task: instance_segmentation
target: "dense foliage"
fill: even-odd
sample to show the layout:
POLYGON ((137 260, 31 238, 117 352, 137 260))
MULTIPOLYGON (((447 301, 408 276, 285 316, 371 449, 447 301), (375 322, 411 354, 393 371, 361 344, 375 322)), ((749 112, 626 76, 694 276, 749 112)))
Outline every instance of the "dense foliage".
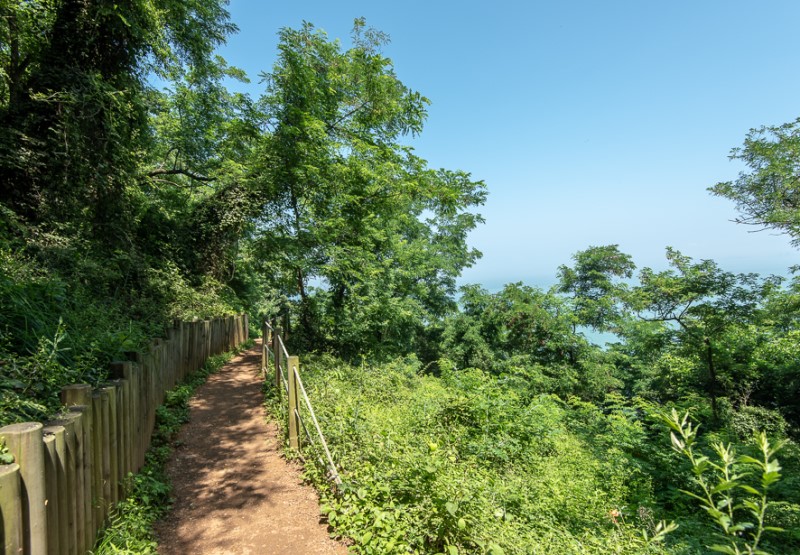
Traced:
MULTIPOLYGON (((695 500, 678 490, 700 493, 686 462, 670 449, 669 433, 659 417, 663 408, 644 399, 610 395, 596 405, 573 396, 550 395, 515 371, 494 375, 478 370, 443 369, 440 377, 423 373, 421 364, 413 357, 378 366, 350 366, 325 357, 306 360, 303 374, 336 461, 342 469, 343 486, 334 489, 326 479, 325 469, 312 466, 315 456, 306 457, 307 476, 323 490, 323 509, 335 531, 355 540, 354 552, 369 554, 416 553, 506 554, 551 553, 706 553, 706 545, 725 542, 711 520, 698 513, 695 500), (672 521, 679 526, 664 536, 672 521)), ((795 483, 772 487, 765 526, 784 527, 788 532, 764 532, 760 547, 770 553, 791 553, 800 549, 797 527, 800 506, 795 483)), ((794 443, 779 454, 787 471, 796 473, 799 452, 794 443)), ((694 450, 711 454, 711 439, 720 437, 718 432, 699 441, 694 450)), ((736 438, 745 454, 758 456, 758 445, 736 438)), ((742 486, 759 487, 760 473, 741 478, 742 486)))
POLYGON ((466 245, 466 235, 481 219, 470 210, 484 201, 486 188, 461 171, 433 170, 400 141, 404 135, 422 132, 428 99, 404 86, 381 51, 388 38, 356 19, 349 50, 309 25, 280 33, 279 57, 260 100, 228 91, 224 82, 248 77, 212 53, 234 28, 221 1, 138 0, 124 4, 65 0, 58 2, 3 2, 0 20, 0 214, 1 285, 0 355, 9 362, 3 366, 1 422, 42 416, 57 404, 56 391, 68 381, 100 382, 106 362, 177 317, 198 317, 245 309, 258 313, 295 303, 300 316, 292 338, 303 347, 332 350, 352 358, 364 352, 401 354, 430 341, 427 325, 454 309, 455 278, 480 255, 466 245))
POLYGON ((787 284, 781 278, 726 272, 710 259, 697 262, 671 248, 666 250, 667 270, 636 269, 633 259, 611 244, 576 253, 573 265, 559 268, 560 283, 549 292, 518 283, 493 293, 473 285, 461 289, 460 309, 443 319, 437 359, 420 362, 414 355, 387 363, 352 366, 331 358, 311 358, 303 372, 344 478, 340 489, 329 486, 324 468, 309 467, 308 476, 324 490, 324 509, 335 532, 354 539, 356 553, 708 553, 800 553, 800 424, 797 420, 797 279, 787 284), (591 329, 613 333, 605 348, 589 340, 591 329))
POLYGON ((58 404, 57 392, 66 383, 81 381, 96 384, 104 380, 109 361, 141 346, 143 338, 160 335, 173 318, 203 317, 242 310, 248 303, 246 287, 235 288, 219 259, 229 259, 245 225, 230 220, 236 201, 232 171, 223 176, 214 160, 221 154, 230 160, 222 130, 237 124, 246 103, 234 97, 228 105, 218 103, 221 79, 232 72, 211 54, 234 28, 222 3, 212 0, 190 3, 168 0, 143 0, 118 4, 102 0, 42 2, 8 0, 0 3, 0 361, 0 423, 45 418, 58 404), (205 117, 214 145, 186 139, 193 132, 191 112, 205 117), (147 80, 154 76, 173 84, 175 92, 159 92, 147 80))
POLYGON ((454 307, 455 280, 463 268, 472 264, 480 254, 466 245, 466 235, 481 219, 469 210, 485 201, 485 186, 462 171, 433 170, 409 148, 398 143, 402 135, 421 133, 429 100, 404 86, 395 75, 391 61, 380 52, 387 38, 356 19, 350 49, 345 51, 308 23, 299 30, 284 29, 280 34, 279 57, 273 72, 267 75, 268 91, 264 98, 265 114, 274 131, 263 143, 257 168, 263 202, 255 249, 266 263, 278 269, 280 290, 297 299, 298 327, 295 342, 298 348, 331 349, 345 356, 356 356, 366 351, 396 353, 419 347, 426 323, 438 320, 454 307))
MULTIPOLYGON (((158 334, 173 320, 249 309, 256 316, 286 316, 293 352, 317 352, 308 378, 346 478, 341 495, 325 491, 329 521, 364 553, 699 553, 713 543, 746 553, 749 545, 780 554, 800 551, 800 363, 800 280, 730 273, 711 260, 698 261, 667 248, 667 270, 637 269, 632 258, 613 245, 591 246, 558 269, 558 285, 548 292, 518 282, 493 293, 473 284, 456 290, 456 279, 481 255, 467 244, 467 234, 483 220, 475 211, 486 199, 486 186, 461 170, 433 169, 402 141, 423 131, 428 99, 404 85, 383 50, 389 39, 357 18, 348 47, 309 25, 280 31, 277 64, 262 76, 265 90, 258 99, 230 91, 225 84, 248 77, 213 52, 234 29, 222 0, 42 1, 0 0, 0 423, 44 418, 58 406, 58 390, 68 382, 101 383, 109 361, 158 334), (673 409, 695 420, 668 419, 679 443, 669 443, 663 416, 673 409), (604 348, 589 340, 598 331, 614 337, 604 348), (732 534, 718 540, 715 523, 732 534)), ((711 190, 736 202, 744 221, 798 236, 797 171, 800 154, 796 122, 752 131, 734 154, 749 170, 711 190)))

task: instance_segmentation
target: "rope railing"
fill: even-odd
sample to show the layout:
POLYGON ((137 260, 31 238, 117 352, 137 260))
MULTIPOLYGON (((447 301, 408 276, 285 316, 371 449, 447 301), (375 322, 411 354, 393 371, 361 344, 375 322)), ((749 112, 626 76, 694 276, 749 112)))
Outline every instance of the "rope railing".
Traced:
POLYGON ((310 400, 301 379, 299 357, 289 355, 279 329, 275 329, 266 319, 263 328, 262 357, 262 371, 266 380, 269 374, 269 365, 271 360, 275 376, 274 384, 280 393, 282 389, 288 402, 288 425, 290 447, 297 450, 301 448, 300 435, 300 428, 304 431, 309 444, 319 443, 325 456, 326 462, 319 457, 319 461, 323 466, 327 466, 330 478, 338 485, 342 483, 323 433, 310 400), (307 410, 307 414, 316 432, 317 440, 315 441, 301 413, 300 406, 301 397, 307 410))

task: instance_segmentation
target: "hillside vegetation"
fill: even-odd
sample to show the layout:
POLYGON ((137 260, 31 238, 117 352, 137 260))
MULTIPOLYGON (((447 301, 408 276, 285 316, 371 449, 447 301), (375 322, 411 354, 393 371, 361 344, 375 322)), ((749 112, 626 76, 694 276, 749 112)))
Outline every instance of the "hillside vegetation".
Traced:
MULTIPOLYGON (((225 85, 249 77, 214 52, 236 28, 220 0, 9 1, 0 5, 0 424, 46 418, 58 405, 57 391, 68 382, 102 383, 108 363, 163 332, 172 320, 248 310, 254 318, 287 316, 293 352, 302 354, 310 386, 346 481, 336 496, 312 465, 307 471, 323 491, 327 517, 337 533, 352 537, 358 553, 707 553, 800 553, 800 280, 728 272, 712 260, 694 260, 668 247, 666 271, 641 268, 615 245, 590 245, 557 270, 558 285, 548 292, 516 282, 494 293, 474 284, 457 289, 457 277, 481 256, 466 240, 479 223, 488 187, 463 170, 433 169, 402 141, 423 131, 429 100, 403 84, 383 50, 389 38, 357 18, 346 46, 309 24, 279 31, 278 57, 258 98, 230 91, 225 85), (614 342, 602 348, 587 339, 593 331, 612 335, 614 342)), ((798 122, 752 131, 731 155, 747 168, 737 180, 711 186, 712 193, 735 201, 743 221, 798 236, 798 122)))

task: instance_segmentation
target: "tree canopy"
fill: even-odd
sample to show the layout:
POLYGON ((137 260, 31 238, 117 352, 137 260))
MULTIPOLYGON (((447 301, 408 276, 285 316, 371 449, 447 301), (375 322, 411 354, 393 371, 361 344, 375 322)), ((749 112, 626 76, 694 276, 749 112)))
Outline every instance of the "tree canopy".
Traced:
POLYGON ((455 278, 480 255, 466 244, 467 235, 482 219, 470 210, 485 202, 485 185, 461 171, 433 170, 407 146, 399 142, 404 135, 421 133, 429 100, 404 86, 395 74, 391 61, 380 52, 388 39, 356 19, 350 48, 346 50, 308 23, 298 30, 285 29, 280 33, 279 58, 273 71, 265 77, 268 92, 261 101, 272 133, 265 136, 258 153, 256 182, 261 200, 256 243, 260 253, 279 273, 281 288, 289 295, 299 297, 301 331, 310 346, 330 344, 350 354, 374 347, 408 349, 422 323, 441 317, 454 306, 455 278))
POLYGON ((750 130, 745 139, 743 146, 732 150, 730 158, 744 163, 749 170, 740 173, 736 180, 717 183, 709 189, 713 194, 732 200, 743 215, 735 221, 739 223, 777 230, 790 235, 795 246, 800 245, 800 149, 800 119, 778 126, 766 126, 750 130))

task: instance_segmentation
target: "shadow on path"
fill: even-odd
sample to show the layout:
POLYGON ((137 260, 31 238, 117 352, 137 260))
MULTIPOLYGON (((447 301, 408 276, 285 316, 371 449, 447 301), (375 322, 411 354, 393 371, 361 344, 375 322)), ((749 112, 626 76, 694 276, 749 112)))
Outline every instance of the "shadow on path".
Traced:
POLYGON ((234 359, 200 387, 190 403, 190 420, 179 433, 176 450, 166 470, 173 484, 174 505, 168 516, 156 525, 160 553, 164 555, 195 554, 267 554, 284 555, 347 554, 347 547, 328 538, 326 527, 320 523, 319 504, 314 490, 302 484, 299 469, 281 456, 281 449, 275 425, 267 423, 263 407, 262 382, 259 370, 261 359, 260 344, 234 359))

